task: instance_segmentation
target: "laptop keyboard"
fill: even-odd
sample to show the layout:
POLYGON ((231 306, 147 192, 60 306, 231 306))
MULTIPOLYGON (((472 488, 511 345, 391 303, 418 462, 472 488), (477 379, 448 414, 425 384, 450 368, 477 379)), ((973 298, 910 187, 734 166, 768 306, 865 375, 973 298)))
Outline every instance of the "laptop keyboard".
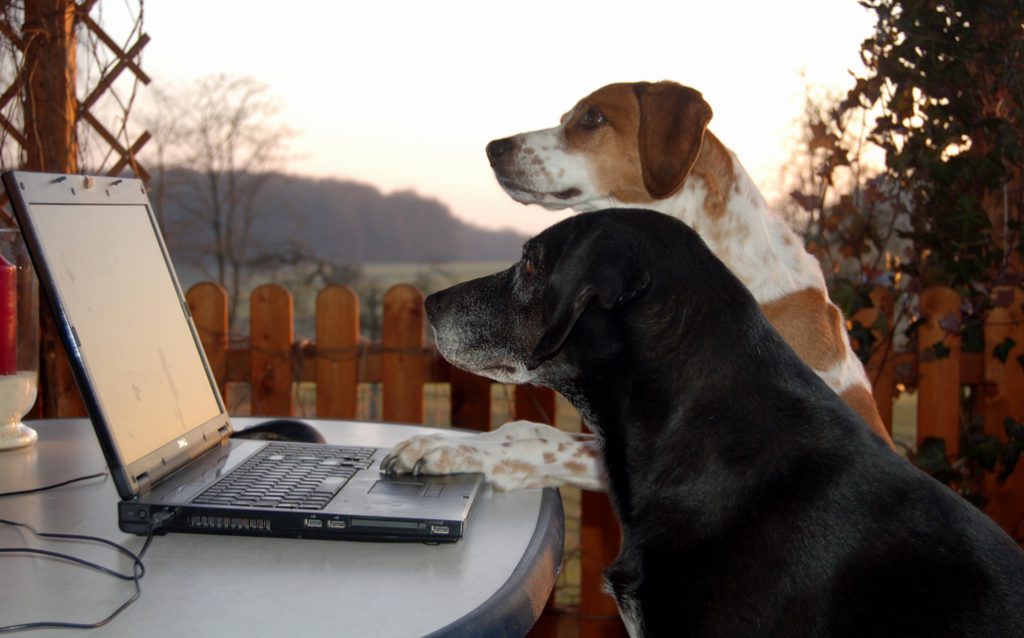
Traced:
POLYGON ((292 509, 322 509, 359 469, 368 469, 375 448, 361 448, 324 445, 297 445, 293 443, 276 443, 272 442, 221 479, 193 500, 194 504, 292 509))

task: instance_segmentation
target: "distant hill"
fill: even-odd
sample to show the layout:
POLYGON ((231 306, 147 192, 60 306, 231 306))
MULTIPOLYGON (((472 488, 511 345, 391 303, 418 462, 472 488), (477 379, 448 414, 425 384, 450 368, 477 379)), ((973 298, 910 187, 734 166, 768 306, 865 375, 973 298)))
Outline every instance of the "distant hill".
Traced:
MULTIPOLYGON (((257 253, 272 251, 287 247, 319 260, 353 264, 385 262, 408 262, 509 261, 517 259, 526 236, 512 231, 490 231, 456 219, 442 202, 407 191, 385 195, 373 186, 339 179, 318 179, 273 173, 260 192, 257 217, 252 226, 249 247, 257 253)), ((162 181, 155 177, 149 188, 158 212, 163 218, 171 252, 210 245, 213 231, 210 227, 195 222, 195 215, 189 210, 203 207, 201 203, 208 199, 207 176, 192 171, 176 169, 168 172, 162 181)))

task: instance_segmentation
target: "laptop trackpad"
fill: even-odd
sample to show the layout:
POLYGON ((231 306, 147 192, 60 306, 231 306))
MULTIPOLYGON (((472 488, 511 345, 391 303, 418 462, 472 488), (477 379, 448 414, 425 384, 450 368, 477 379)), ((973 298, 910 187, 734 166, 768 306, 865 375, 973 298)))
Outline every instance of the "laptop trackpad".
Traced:
POLYGON ((370 494, 386 496, 394 496, 408 498, 419 496, 428 497, 435 497, 439 496, 444 484, 415 481, 378 480, 369 491, 370 494))

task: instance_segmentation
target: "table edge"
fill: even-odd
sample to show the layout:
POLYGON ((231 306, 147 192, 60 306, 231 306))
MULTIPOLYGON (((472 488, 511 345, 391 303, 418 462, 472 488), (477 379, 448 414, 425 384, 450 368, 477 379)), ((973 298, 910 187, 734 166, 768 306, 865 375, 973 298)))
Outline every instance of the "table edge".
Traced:
POLYGON ((560 494, 556 488, 544 488, 538 521, 525 553, 505 583, 472 612, 429 634, 425 638, 450 638, 486 636, 524 636, 539 618, 561 570, 565 529, 563 508, 560 494))

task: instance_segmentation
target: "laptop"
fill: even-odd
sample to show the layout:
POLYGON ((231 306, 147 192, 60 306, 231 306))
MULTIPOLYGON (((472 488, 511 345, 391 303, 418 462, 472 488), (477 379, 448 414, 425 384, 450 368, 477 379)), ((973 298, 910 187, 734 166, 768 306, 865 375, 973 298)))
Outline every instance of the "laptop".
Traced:
POLYGON ((90 417, 121 500, 118 509, 120 530, 145 535, 155 519, 166 524, 160 531, 392 541, 451 542, 461 538, 484 479, 478 473, 436 477, 382 477, 378 465, 388 450, 355 445, 331 445, 232 438, 233 428, 200 341, 142 181, 137 179, 8 171, 2 177, 90 417))

